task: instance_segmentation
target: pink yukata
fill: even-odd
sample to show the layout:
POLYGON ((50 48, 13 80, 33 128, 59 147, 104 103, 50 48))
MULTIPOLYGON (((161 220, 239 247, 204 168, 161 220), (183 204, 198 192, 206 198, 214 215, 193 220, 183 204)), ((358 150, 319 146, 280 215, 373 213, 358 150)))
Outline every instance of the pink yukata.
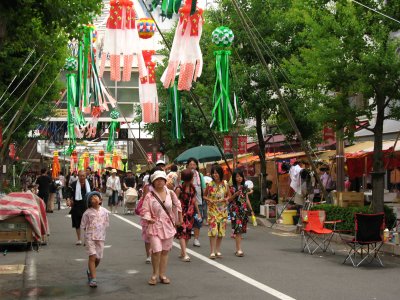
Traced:
MULTIPOLYGON (((148 220, 155 220, 154 224, 148 223, 147 234, 149 238, 152 252, 155 253, 162 251, 167 251, 171 250, 174 236, 177 233, 174 225, 163 208, 151 192, 153 192, 161 199, 160 195, 151 187, 143 203, 143 219, 148 220)), ((164 187, 166 191, 166 198, 164 205, 175 223, 175 216, 172 208, 174 205, 177 212, 182 211, 180 202, 175 193, 164 187)))
POLYGON ((84 235, 85 239, 86 249, 89 256, 94 255, 99 259, 103 258, 104 243, 106 235, 106 228, 109 227, 109 212, 104 208, 100 206, 98 210, 91 208, 87 209, 83 215, 81 223, 80 228, 85 231, 84 235))

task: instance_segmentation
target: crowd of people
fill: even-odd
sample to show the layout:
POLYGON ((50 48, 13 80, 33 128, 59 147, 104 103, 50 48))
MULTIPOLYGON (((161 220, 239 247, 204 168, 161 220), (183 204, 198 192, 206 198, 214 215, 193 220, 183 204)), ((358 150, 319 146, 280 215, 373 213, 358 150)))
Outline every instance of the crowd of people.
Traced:
POLYGON ((210 248, 210 259, 222 258, 221 245, 227 229, 228 217, 231 222, 230 237, 235 238, 235 254, 239 257, 244 256, 241 240, 242 234, 246 233, 249 216, 254 215, 249 198, 251 191, 245 184, 245 176, 239 168, 234 171, 231 186, 223 177, 223 169, 217 164, 213 165, 210 174, 212 180, 206 184, 204 177, 199 171, 198 161, 191 157, 183 170, 179 171, 177 165, 172 165, 167 175, 165 171, 166 162, 159 160, 153 169, 137 177, 130 170, 122 180, 115 169, 100 176, 89 168, 69 175, 65 178, 62 174, 55 180, 47 175, 47 169, 41 169, 41 175, 27 187, 35 192, 44 200, 48 212, 53 212, 55 199, 50 195, 58 193, 60 198, 65 200, 70 209, 71 218, 76 237, 76 245, 85 245, 89 257, 87 273, 89 287, 97 287, 96 269, 103 255, 105 231, 109 224, 109 213, 116 213, 121 201, 123 191, 132 188, 137 190, 138 199, 135 211, 141 218, 142 236, 145 245, 146 263, 152 264, 152 273, 148 282, 152 286, 158 283, 169 284, 170 280, 167 276, 168 255, 172 247, 173 238, 179 240, 181 248, 180 259, 184 262, 190 262, 191 258, 187 253, 188 242, 193 238, 193 247, 200 247, 199 235, 203 226, 208 226, 208 233, 210 248), (107 200, 108 210, 102 207, 103 200, 107 200))

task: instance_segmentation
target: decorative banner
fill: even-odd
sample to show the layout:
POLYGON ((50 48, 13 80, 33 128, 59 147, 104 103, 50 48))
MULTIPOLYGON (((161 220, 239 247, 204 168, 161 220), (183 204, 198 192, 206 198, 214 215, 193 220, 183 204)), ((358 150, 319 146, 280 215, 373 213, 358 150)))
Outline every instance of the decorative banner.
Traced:
POLYGON ((70 169, 71 173, 77 171, 78 169, 78 155, 76 150, 73 150, 71 154, 70 165, 70 169))
POLYGON ((238 154, 243 154, 247 153, 247 136, 238 136, 238 154))
POLYGON ((169 111, 171 111, 171 134, 172 138, 180 142, 183 137, 184 137, 182 131, 182 105, 180 95, 180 93, 177 88, 177 83, 175 80, 174 86, 170 88, 169 89, 170 99, 169 97, 169 102, 167 102, 167 121, 168 123, 170 118, 169 115, 170 115, 169 111))
POLYGON ((9 157, 13 160, 14 160, 16 153, 15 144, 11 143, 9 146, 9 157))
MULTIPOLYGON (((161 15, 164 20, 166 18, 171 19, 173 16, 173 14, 177 14, 181 5, 182 1, 183 0, 152 0, 151 10, 153 10, 159 5, 161 5, 161 15)), ((192 2, 196 5, 197 0, 192 2)))
POLYGON ((110 13, 107 20, 102 57, 101 56, 100 76, 101 78, 104 71, 107 54, 110 58, 110 80, 115 81, 121 81, 121 53, 123 56, 123 72, 122 81, 130 81, 131 77, 133 58, 136 53, 137 57, 139 73, 139 78, 143 78, 147 75, 142 54, 139 48, 139 35, 136 26, 136 16, 133 2, 129 0, 110 0, 110 13))
MULTIPOLYGON (((236 121, 235 111, 230 100, 229 61, 229 56, 231 55, 231 51, 227 50, 219 50, 214 52, 216 59, 216 78, 213 95, 213 103, 214 107, 212 111, 212 121, 209 128, 213 128, 214 124, 219 132, 228 132, 230 125, 235 123, 236 121)), ((222 26, 215 29, 212 34, 212 40, 217 46, 226 47, 230 46, 234 38, 232 30, 227 27, 222 26)))
POLYGON ((107 152, 112 152, 114 148, 114 145, 117 127, 119 122, 117 120, 119 117, 119 112, 115 110, 113 110, 110 114, 111 119, 112 119, 109 129, 109 135, 107 145, 107 152))
POLYGON ((0 124, 0 147, 4 146, 3 145, 3 136, 2 131, 2 127, 0 124))
POLYGON ((152 61, 152 56, 156 52, 153 50, 144 50, 142 52, 144 59, 148 76, 139 79, 139 97, 141 105, 142 111, 142 121, 146 123, 155 123, 159 122, 159 109, 157 89, 156 82, 155 73, 155 69, 156 63, 152 61))
POLYGON ((156 158, 157 162, 159 159, 160 161, 163 155, 161 152, 157 152, 156 154, 156 158))
POLYGON ((153 153, 152 152, 148 152, 146 153, 147 157, 147 161, 149 162, 153 162, 153 153))
POLYGON ((190 90, 192 86, 192 82, 201 76, 203 65, 203 60, 199 42, 202 33, 202 29, 204 21, 203 16, 203 9, 196 8, 195 13, 191 14, 193 8, 196 4, 196 0, 186 0, 185 5, 179 9, 179 20, 170 54, 168 65, 161 78, 164 87, 168 88, 173 86, 179 69, 178 90, 190 90))
POLYGON ((224 136, 223 144, 224 152, 225 153, 233 153, 232 148, 233 144, 233 140, 232 136, 224 136))
POLYGON ((58 151, 54 151, 53 154, 52 174, 52 176, 53 180, 54 179, 58 178, 61 169, 59 161, 59 155, 58 151))
POLYGON ((330 128, 325 126, 323 130, 323 140, 326 141, 335 141, 335 134, 334 129, 330 128))

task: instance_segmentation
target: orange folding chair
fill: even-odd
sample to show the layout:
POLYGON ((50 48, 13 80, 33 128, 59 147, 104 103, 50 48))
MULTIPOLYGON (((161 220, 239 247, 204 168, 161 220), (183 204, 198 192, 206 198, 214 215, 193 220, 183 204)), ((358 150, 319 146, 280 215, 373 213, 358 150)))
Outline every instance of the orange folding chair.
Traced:
POLYGON ((301 240, 302 252, 306 250, 311 254, 313 254, 319 249, 325 252, 329 250, 335 255, 334 249, 330 246, 333 235, 336 229, 336 224, 342 221, 341 220, 333 221, 325 221, 326 217, 325 211, 321 210, 317 210, 315 211, 301 211, 301 218, 303 223, 303 227, 301 233, 301 240), (332 224, 334 229, 325 228, 325 224, 332 224))

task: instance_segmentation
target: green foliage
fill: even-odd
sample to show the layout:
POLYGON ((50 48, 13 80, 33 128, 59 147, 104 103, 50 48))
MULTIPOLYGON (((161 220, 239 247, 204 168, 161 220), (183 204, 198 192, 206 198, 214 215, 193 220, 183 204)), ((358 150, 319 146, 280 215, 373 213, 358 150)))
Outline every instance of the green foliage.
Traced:
MULTIPOLYGON (((357 207, 341 207, 328 204, 321 204, 321 205, 312 206, 312 210, 324 210, 326 213, 326 221, 342 220, 342 222, 337 224, 336 229, 341 230, 354 232, 354 213, 373 213, 371 206, 357 207)), ((396 224, 396 216, 391 208, 387 206, 384 206, 385 219, 385 223, 387 228, 392 229, 396 224)))
MULTIPOLYGON (((0 102, 0 105, 5 103, 0 110, 1 122, 8 125, 19 110, 23 109, 22 116, 19 121, 18 125, 32 112, 22 125, 12 136, 12 142, 17 142, 19 146, 23 144, 29 130, 34 129, 38 124, 43 123, 43 119, 51 115, 51 111, 60 96, 60 91, 63 86, 59 73, 67 56, 67 43, 69 38, 78 34, 80 24, 84 24, 92 21, 94 15, 100 13, 102 1, 98 0, 75 1, 71 0, 42 1, 28 0, 8 0, 0 2, 0 96, 18 73, 19 68, 22 68, 14 83, 0 102), (32 82, 34 78, 38 73, 41 67, 45 67, 34 87, 25 108, 21 107, 24 97, 24 92, 32 82), (10 96, 11 92, 34 65, 37 63, 25 80, 16 90, 14 94, 10 96), (23 64, 28 55, 33 50, 35 52, 23 68, 23 64), (48 88, 48 92, 39 105, 34 108, 48 88), (7 102, 3 102, 8 98, 7 102)), ((11 133, 7 132, 4 137, 11 133)))

